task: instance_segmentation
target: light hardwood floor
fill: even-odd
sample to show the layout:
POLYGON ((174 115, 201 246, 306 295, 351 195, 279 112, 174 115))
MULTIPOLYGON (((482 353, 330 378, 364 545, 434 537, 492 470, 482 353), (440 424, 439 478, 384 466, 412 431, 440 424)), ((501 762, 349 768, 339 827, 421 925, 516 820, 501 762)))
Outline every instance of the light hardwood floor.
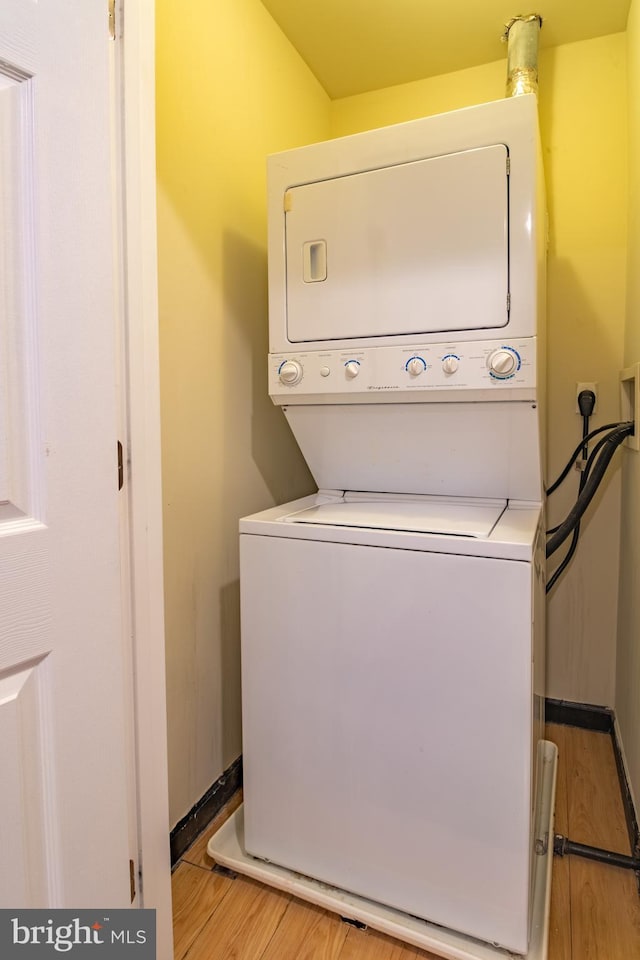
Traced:
MULTIPOLYGON (((208 838, 241 801, 237 795, 186 852, 173 874, 175 960, 325 960, 428 960, 432 955, 404 945, 372 931, 359 930, 327 912, 241 877, 232 879, 212 871, 213 863, 205 852, 208 838)), ((640 898, 633 872, 573 857, 554 858, 549 960, 640 960, 640 898)), ((608 735, 549 724, 546 735, 560 748, 555 830, 576 841, 626 853, 630 852, 612 747, 608 735)))

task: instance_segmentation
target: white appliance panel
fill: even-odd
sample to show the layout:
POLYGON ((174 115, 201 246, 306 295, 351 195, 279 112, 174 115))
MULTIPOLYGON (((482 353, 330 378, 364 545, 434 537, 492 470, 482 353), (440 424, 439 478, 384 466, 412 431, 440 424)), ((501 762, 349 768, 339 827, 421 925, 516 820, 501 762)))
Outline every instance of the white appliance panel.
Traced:
POLYGON ((287 329, 289 341, 294 343, 505 327, 508 322, 509 257, 507 149, 503 143, 495 145, 292 187, 287 192, 285 204, 287 329))
POLYGON ((504 498, 541 502, 542 497, 540 470, 539 421, 535 402, 494 402, 482 403, 417 403, 294 405, 282 408, 319 489, 409 493, 467 497, 504 498))
POLYGON ((265 536, 241 535, 243 714, 246 844, 249 853, 440 924, 521 953, 526 952, 528 932, 532 766, 532 719, 531 564, 265 536))
POLYGON ((300 350, 294 353, 269 355, 269 392, 275 404, 321 402, 389 402, 389 398, 401 396, 404 401, 417 402, 445 399, 514 399, 535 399, 537 387, 537 338, 458 342, 451 341, 440 344, 418 343, 344 350, 300 350), (296 376, 289 380, 282 376, 284 364, 293 364, 296 376), (507 369, 493 370, 494 365, 503 366, 507 369))

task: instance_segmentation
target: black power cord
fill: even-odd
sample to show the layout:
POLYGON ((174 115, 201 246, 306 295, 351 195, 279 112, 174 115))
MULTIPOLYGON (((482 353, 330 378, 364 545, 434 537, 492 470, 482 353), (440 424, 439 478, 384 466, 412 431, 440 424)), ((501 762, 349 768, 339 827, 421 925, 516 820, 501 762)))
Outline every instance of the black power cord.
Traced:
MULTIPOLYGON (((545 491, 548 497, 558 488, 568 475, 575 462, 576 458, 580 453, 584 446, 585 442, 589 441, 605 431, 613 429, 621 426, 621 422, 612 422, 597 428, 588 433, 575 448, 565 467, 557 480, 545 491)), ((553 530, 549 530, 548 533, 556 532, 553 530)))
POLYGON ((591 461, 592 465, 588 477, 576 502, 565 520, 548 540, 546 548, 546 557, 551 556, 573 532, 594 496, 602 480, 608 466, 617 448, 625 438, 634 433, 634 423, 630 421, 619 424, 617 428, 613 430, 598 444, 599 450, 597 458, 591 461))
MULTIPOLYGON (((582 470, 579 483, 579 495, 583 491, 587 478, 588 442, 589 434, 589 422, 595 407, 596 397, 594 392, 590 390, 582 390, 578 396, 578 405, 582 418, 582 443, 578 449, 582 457, 582 470)), ((573 530, 572 540, 566 555, 549 580, 546 585, 546 593, 549 593, 571 561, 576 550, 580 533, 580 523, 578 522, 573 530)))
POLYGON ((552 575, 546 584, 545 592, 548 594, 552 589, 562 574, 569 564, 576 550, 580 532, 580 523, 578 523, 574 529, 571 542, 568 550, 564 558, 552 575))
POLYGON ((589 421, 595 405, 595 395, 593 391, 585 390, 578 395, 578 406, 583 418, 582 439, 558 478, 546 491, 547 496, 554 492, 567 476, 577 456, 581 454, 582 468, 577 501, 564 522, 547 531, 547 557, 551 556, 571 534, 571 542, 564 558, 551 577, 546 586, 546 592, 549 593, 571 561, 576 549, 580 532, 580 520, 599 486, 609 463, 617 447, 625 437, 634 432, 634 424, 630 422, 608 424, 593 431, 589 432, 589 421), (596 445, 588 456, 588 442, 604 431, 609 431, 596 445))

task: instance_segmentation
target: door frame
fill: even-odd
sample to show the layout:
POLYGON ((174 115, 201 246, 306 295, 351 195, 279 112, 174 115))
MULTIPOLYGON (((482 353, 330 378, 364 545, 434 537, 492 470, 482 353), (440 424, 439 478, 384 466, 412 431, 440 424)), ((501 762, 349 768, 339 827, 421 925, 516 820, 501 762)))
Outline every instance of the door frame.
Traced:
POLYGON ((157 960, 172 960, 173 950, 170 871, 165 664, 161 472, 155 151, 155 23, 154 0, 123 0, 117 19, 122 27, 122 116, 124 201, 123 206, 125 327, 123 334, 127 358, 124 385, 127 403, 127 421, 130 468, 127 476, 130 549, 131 624, 133 639, 133 676, 139 852, 139 871, 141 875, 140 906, 157 910, 157 960))

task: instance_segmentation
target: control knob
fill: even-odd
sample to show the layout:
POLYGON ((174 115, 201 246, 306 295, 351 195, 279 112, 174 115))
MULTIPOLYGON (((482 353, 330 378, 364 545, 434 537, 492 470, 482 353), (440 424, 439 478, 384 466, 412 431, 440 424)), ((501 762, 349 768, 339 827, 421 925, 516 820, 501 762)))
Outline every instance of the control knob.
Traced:
POLYGON ((356 378, 360 371, 360 365, 358 361, 350 360, 345 365, 345 374, 347 378, 352 379, 356 378))
POLYGON ((517 366, 517 357, 513 351, 506 349, 499 349, 492 354, 489 358, 488 365, 491 372, 494 376, 500 379, 506 378, 512 375, 517 366))
POLYGON ((458 370, 459 362, 458 358, 452 355, 444 357, 442 364, 442 369, 445 374, 450 375, 454 373, 458 370))
POLYGON ((281 382, 289 386, 293 386, 301 381, 303 373, 303 369, 301 364, 295 360, 287 360, 279 367, 279 377, 281 382))
POLYGON ((424 372, 426 368, 424 361, 418 357, 413 357, 407 362, 406 369, 409 374, 414 377, 418 376, 424 372))

